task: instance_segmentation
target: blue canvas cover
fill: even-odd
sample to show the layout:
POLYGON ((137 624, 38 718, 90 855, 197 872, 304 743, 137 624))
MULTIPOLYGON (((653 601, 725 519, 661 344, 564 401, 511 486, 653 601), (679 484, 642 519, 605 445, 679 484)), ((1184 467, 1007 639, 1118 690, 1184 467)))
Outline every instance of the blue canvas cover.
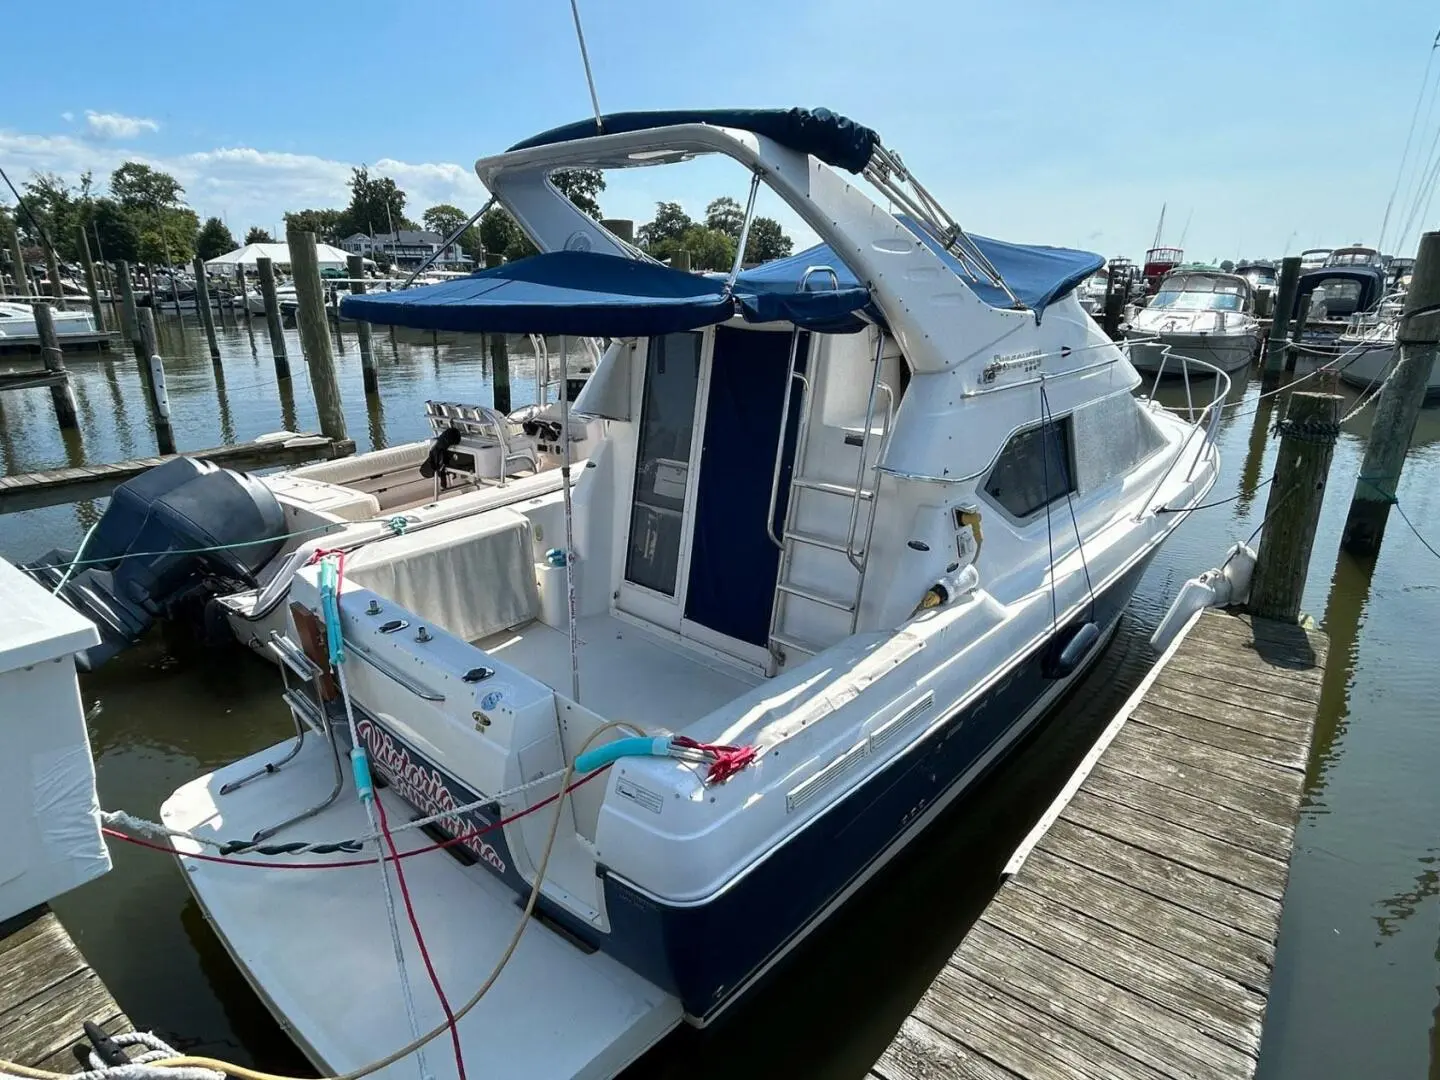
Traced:
POLYGON ((340 310, 346 317, 386 325, 457 332, 534 333, 605 337, 654 336, 722 323, 739 313, 752 322, 782 317, 801 326, 823 327, 843 322, 847 314, 867 304, 869 291, 859 287, 766 298, 746 293, 738 284, 733 295, 727 295, 723 278, 698 275, 639 260, 599 253, 562 251, 541 254, 444 283, 405 290, 344 296, 340 310), (775 314, 783 303, 784 315, 775 314))
POLYGON ((635 111, 602 115, 599 123, 593 118, 555 128, 533 136, 509 148, 514 151, 598 136, 695 123, 743 129, 769 138, 793 150, 810 154, 827 164, 855 173, 863 169, 880 140, 876 132, 827 109, 790 108, 786 109, 706 109, 635 111))

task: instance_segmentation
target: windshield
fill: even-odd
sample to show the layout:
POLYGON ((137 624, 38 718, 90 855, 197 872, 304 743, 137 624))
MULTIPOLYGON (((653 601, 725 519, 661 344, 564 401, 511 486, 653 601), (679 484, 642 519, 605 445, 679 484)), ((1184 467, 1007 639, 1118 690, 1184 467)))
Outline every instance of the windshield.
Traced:
POLYGON ((1163 308, 1173 310, 1211 310, 1240 311, 1242 306, 1240 294, 1233 292, 1198 292, 1163 289, 1154 298, 1149 306, 1156 309, 1163 308))
POLYGON ((1248 268, 1240 272, 1242 276, 1254 286, 1273 286, 1276 282, 1276 276, 1273 270, 1266 268, 1248 268))

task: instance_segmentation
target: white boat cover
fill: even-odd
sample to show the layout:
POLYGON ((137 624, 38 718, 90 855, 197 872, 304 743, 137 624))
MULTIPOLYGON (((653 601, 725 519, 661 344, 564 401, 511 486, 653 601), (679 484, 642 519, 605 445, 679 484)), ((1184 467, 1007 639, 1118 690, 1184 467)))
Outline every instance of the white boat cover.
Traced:
MULTIPOLYGON (((175 841, 190 887, 239 968, 317 1068, 332 1076, 378 1060, 411 1041, 375 865, 316 871, 229 866, 186 858, 200 848, 192 841, 175 841)), ((681 1003, 601 952, 587 953, 537 921, 531 921, 502 975, 484 998, 458 1024, 468 1074, 520 1080, 614 1076, 680 1022, 681 1003)), ((403 860, 407 883, 436 974, 453 1008, 459 1009, 488 976, 515 930, 522 909, 518 896, 481 866, 464 866, 441 850, 403 860)), ((320 800, 332 785, 330 750, 319 738, 309 738, 292 763, 223 797, 219 787, 283 756, 284 748, 274 747, 184 785, 165 802, 161 817, 169 826, 226 839, 246 836, 320 800)), ((366 834, 366 816, 348 781, 330 809, 277 835, 274 842, 336 840, 366 834)), ((402 910, 399 917, 419 1025, 427 1031, 445 1019, 402 910)), ((449 1038, 444 1034, 424 1048, 429 1074, 441 1080, 458 1076, 449 1038)), ((392 826, 411 819, 411 811, 387 789, 380 791, 392 826)), ((413 1055, 377 1073, 376 1077, 416 1080, 417 1064, 413 1055)), ((394 838, 401 852, 428 845, 430 839, 414 829, 394 838)), ((275 857, 289 863, 357 858, 341 854, 275 857)))

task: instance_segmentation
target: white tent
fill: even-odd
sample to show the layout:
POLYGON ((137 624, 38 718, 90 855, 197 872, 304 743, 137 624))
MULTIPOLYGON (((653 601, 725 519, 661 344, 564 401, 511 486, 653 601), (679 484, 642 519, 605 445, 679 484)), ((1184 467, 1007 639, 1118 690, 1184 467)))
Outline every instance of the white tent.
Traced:
MULTIPOLYGON (((207 261, 205 265, 209 268, 233 267, 238 264, 254 268, 259 257, 270 258, 274 264, 288 266, 290 262, 289 244, 276 242, 250 244, 207 261)), ((324 243, 316 243, 319 267, 346 267, 348 253, 341 249, 324 243)), ((364 259, 365 263, 370 266, 376 265, 371 259, 364 259)))

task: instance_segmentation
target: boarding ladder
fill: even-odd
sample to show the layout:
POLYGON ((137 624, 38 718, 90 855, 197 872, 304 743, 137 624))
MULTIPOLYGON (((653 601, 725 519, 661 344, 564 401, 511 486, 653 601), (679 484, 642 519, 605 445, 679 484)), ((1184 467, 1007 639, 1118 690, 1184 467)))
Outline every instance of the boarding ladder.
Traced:
MULTIPOLYGON (((815 404, 811 378, 817 373, 798 370, 800 330, 793 332, 766 530, 780 551, 775 596, 769 631, 769 648, 776 670, 793 652, 812 656, 856 631, 873 530, 880 461, 893 424, 895 393, 882 377, 886 334, 878 328, 865 416, 858 435, 859 455, 853 482, 823 478, 806 467, 812 452, 811 425, 815 404), (792 394, 797 383, 801 397, 787 513, 779 536, 774 529, 792 394), (823 586, 815 582, 817 566, 810 566, 809 581, 797 572, 806 550, 844 556, 826 559, 823 586), (800 511, 805 500, 831 504, 828 509, 816 505, 817 514, 800 511), (876 427, 880 395, 884 395, 883 426, 876 427), (816 619, 817 609, 839 613, 827 619, 816 619), (810 626, 809 633, 796 630, 797 624, 810 626), (805 527, 806 519, 827 523, 805 527), (862 523, 862 507, 870 503, 862 523), (849 521, 837 527, 831 520, 849 521), (838 512, 848 502, 848 512, 838 512)), ((857 434, 847 430, 844 445, 856 446, 857 434)))

